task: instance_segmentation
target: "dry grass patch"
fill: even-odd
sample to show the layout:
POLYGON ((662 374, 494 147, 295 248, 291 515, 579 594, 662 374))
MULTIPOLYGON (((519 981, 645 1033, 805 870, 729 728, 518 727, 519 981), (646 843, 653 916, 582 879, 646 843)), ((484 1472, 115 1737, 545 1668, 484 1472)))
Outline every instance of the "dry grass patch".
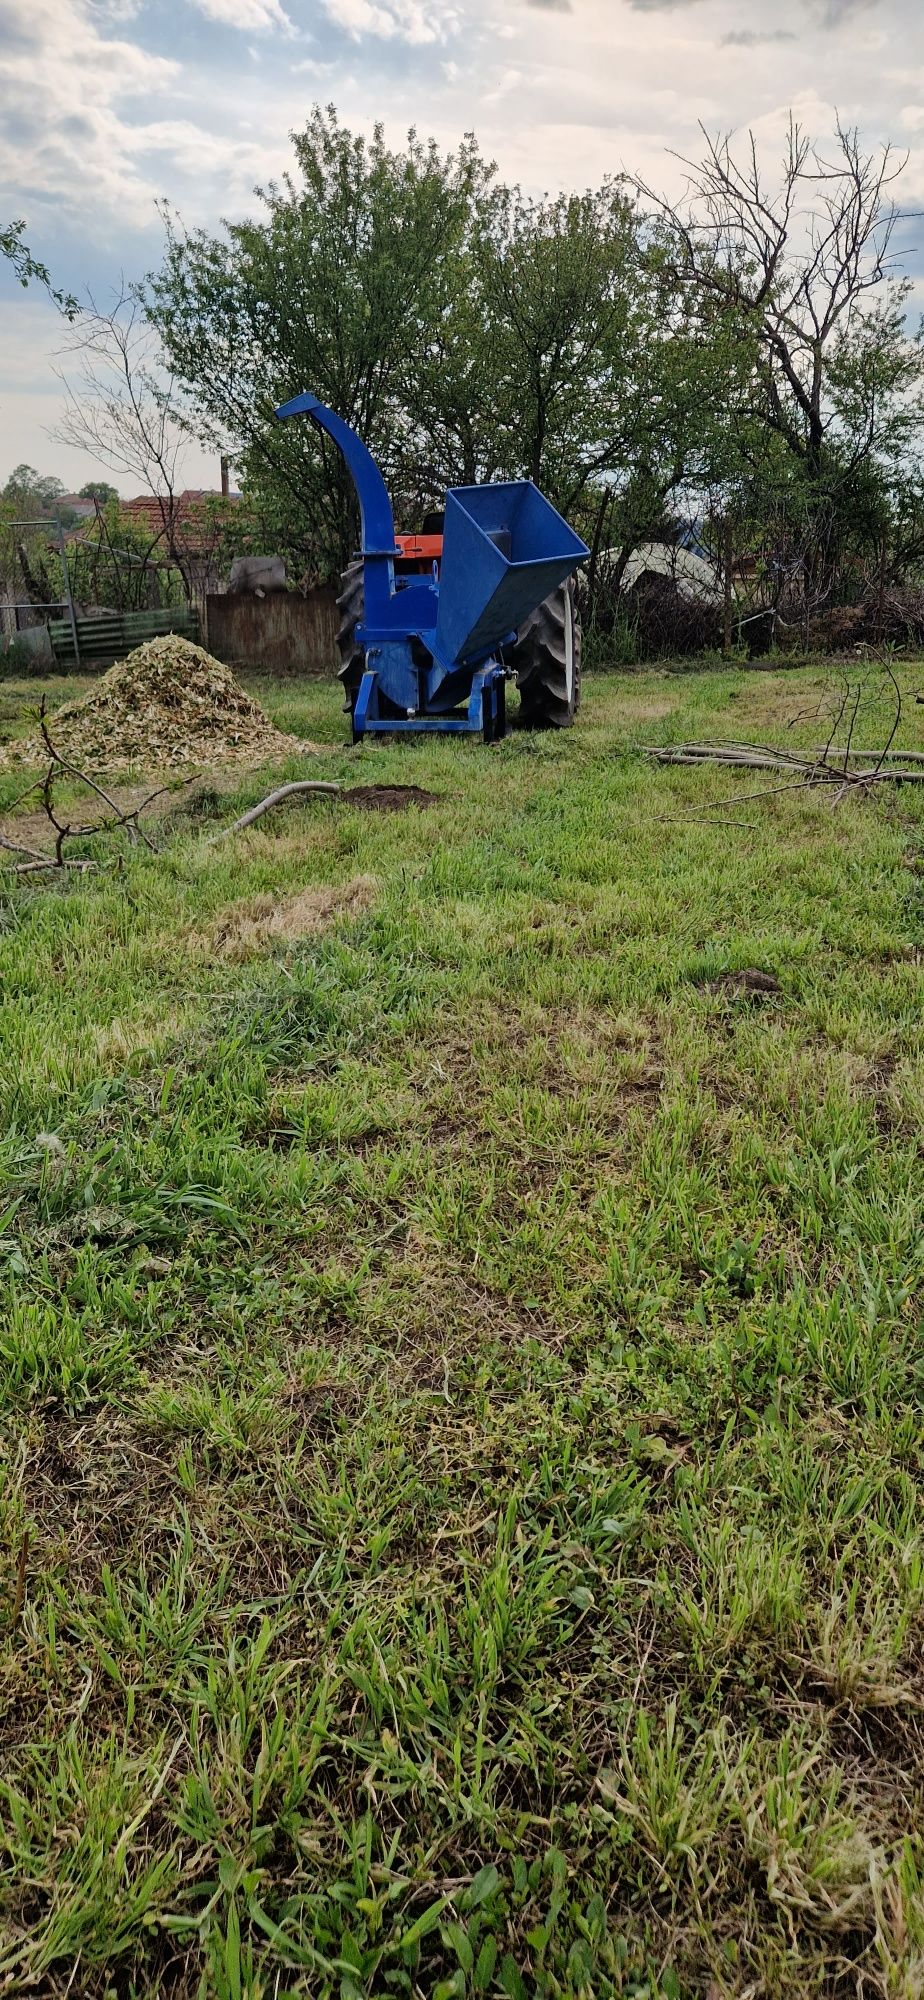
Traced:
POLYGON ((301 889, 290 896, 279 899, 268 893, 252 896, 231 907, 218 921, 210 937, 211 944, 226 957, 237 960, 250 956, 275 943, 293 943, 322 932, 342 918, 359 916, 370 906, 378 885, 375 877, 362 873, 341 886, 323 885, 301 889))

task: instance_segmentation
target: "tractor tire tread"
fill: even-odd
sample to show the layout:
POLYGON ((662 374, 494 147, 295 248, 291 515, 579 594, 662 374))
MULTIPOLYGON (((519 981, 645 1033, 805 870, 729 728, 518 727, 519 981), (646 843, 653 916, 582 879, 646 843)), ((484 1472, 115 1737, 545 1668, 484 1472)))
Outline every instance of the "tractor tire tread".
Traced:
POLYGON ((507 656, 508 664, 514 669, 520 693, 521 719, 525 726, 563 728, 572 726, 580 703, 581 667, 581 631, 573 582, 567 582, 542 603, 522 624, 516 645, 507 656), (570 618, 573 646, 573 680, 570 695, 568 685, 568 637, 567 622, 570 618))
POLYGON ((352 710, 364 670, 364 651, 356 642, 355 633, 364 613, 364 585, 363 564, 360 558, 350 563, 342 575, 340 592, 337 598, 340 620, 337 636, 337 646, 340 658, 339 677, 343 685, 348 707, 352 710))

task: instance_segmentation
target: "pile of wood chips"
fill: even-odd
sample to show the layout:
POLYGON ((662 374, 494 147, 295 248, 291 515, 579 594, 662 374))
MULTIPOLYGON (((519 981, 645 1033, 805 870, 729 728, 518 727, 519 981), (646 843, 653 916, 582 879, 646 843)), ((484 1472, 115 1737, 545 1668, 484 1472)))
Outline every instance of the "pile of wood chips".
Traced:
MULTIPOLYGON (((199 646, 179 636, 169 635, 144 643, 105 674, 91 692, 57 709, 48 719, 49 732, 58 754, 85 771, 198 769, 232 763, 254 765, 278 761, 313 750, 316 746, 277 730, 259 705, 239 686, 230 670, 199 646)), ((48 751, 37 733, 5 746, 1 762, 32 768, 48 762, 48 751)))

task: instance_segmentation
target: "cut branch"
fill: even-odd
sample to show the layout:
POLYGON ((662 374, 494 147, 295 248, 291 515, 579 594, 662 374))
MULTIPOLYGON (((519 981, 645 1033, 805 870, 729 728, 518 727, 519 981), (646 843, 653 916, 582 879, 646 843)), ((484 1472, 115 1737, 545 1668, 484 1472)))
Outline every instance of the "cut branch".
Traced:
POLYGON ((342 788, 338 783, 318 781, 293 781, 276 789, 256 805, 248 810, 227 827, 210 836, 208 844, 214 844, 253 824, 274 806, 295 795, 313 794, 338 796, 342 788))

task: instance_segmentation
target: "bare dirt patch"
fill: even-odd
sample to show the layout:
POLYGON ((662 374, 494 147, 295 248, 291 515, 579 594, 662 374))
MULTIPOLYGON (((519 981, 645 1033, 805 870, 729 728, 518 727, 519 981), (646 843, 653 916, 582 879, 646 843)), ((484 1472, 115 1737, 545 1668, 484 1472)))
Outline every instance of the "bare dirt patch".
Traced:
POLYGON ((365 810, 380 812, 390 812, 403 810, 411 806, 423 808, 441 803, 437 796, 416 785, 366 785, 345 790, 341 796, 342 802, 365 810))
POLYGON ((378 885, 375 876, 359 875, 346 884, 335 886, 322 885, 300 890, 290 897, 278 899, 269 894, 260 894, 233 906, 219 921, 210 940, 216 950, 233 959, 243 959, 273 943, 298 941, 321 932, 343 917, 356 917, 369 907, 378 885))
POLYGON ((781 994, 782 990, 779 980, 772 974, 757 968, 746 968, 736 972, 727 972, 712 980, 703 983, 706 991, 721 996, 742 998, 754 1004, 758 1003, 769 997, 781 994))

